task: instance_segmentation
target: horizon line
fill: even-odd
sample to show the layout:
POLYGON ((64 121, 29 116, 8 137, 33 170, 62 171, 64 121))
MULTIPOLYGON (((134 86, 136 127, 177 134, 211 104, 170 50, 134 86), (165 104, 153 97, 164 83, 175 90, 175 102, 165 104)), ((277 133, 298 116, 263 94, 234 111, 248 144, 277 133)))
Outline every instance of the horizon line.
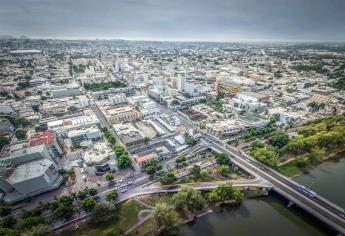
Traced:
POLYGON ((107 41, 120 40, 124 41, 147 42, 165 42, 198 43, 249 43, 247 42, 255 43, 253 42, 260 43, 345 43, 345 39, 341 40, 337 39, 330 39, 326 40, 318 39, 258 39, 260 38, 254 39, 244 39, 222 40, 213 40, 209 39, 202 40, 186 38, 171 39, 161 38, 142 38, 120 37, 64 37, 60 37, 52 36, 48 37, 25 35, 17 36, 2 34, 0 36, 7 36, 12 37, 10 39, 21 39, 21 37, 27 37, 23 39, 30 40, 55 40, 78 41, 107 41))

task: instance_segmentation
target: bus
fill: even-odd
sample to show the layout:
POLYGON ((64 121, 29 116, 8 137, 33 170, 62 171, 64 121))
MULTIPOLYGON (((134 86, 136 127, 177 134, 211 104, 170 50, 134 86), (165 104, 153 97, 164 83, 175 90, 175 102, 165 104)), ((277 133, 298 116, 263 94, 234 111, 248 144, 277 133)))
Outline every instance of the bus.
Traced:
POLYGON ((303 193, 309 197, 314 198, 316 197, 316 193, 306 188, 306 187, 302 185, 300 186, 299 187, 299 191, 303 193))

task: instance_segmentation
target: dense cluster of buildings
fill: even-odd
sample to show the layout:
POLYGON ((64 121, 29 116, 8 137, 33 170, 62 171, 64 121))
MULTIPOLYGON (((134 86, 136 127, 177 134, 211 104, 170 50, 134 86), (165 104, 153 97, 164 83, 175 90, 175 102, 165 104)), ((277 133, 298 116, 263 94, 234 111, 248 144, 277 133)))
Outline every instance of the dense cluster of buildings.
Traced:
MULTIPOLYGON (((290 47, 289 58, 284 45, 264 45, 196 43, 161 43, 155 48, 143 42, 99 42, 95 44, 82 41, 17 41, 1 40, 0 45, 0 116, 0 137, 3 141, 0 160, 0 187, 3 199, 10 202, 21 200, 60 187, 62 180, 59 170, 68 167, 66 156, 78 156, 77 164, 84 179, 89 174, 99 174, 117 170, 115 154, 100 129, 106 125, 115 133, 119 143, 135 154, 133 158, 140 167, 147 160, 162 160, 188 148, 182 134, 193 129, 201 129, 222 139, 233 139, 247 133, 249 129, 263 129, 275 116, 279 125, 293 125, 325 115, 344 111, 344 91, 332 86, 326 74, 311 70, 299 70, 295 67, 310 68, 320 55, 335 56, 331 49, 314 49, 299 47, 290 47)), ((334 60, 320 59, 324 69, 334 71, 342 67, 334 60)))

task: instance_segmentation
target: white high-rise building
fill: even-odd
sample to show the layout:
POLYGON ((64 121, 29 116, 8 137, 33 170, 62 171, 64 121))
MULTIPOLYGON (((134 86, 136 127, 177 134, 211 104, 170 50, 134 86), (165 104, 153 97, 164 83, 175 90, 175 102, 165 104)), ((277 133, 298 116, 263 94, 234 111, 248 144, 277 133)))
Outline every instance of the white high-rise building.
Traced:
POLYGON ((178 91, 183 91, 185 90, 186 78, 186 77, 180 74, 178 74, 177 81, 177 87, 178 91))

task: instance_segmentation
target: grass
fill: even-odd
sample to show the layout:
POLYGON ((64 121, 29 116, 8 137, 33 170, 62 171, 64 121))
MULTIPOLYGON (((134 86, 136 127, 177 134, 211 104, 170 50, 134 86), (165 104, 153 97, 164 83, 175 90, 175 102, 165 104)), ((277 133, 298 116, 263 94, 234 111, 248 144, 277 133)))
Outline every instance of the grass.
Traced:
POLYGON ((288 163, 279 167, 278 166, 278 171, 284 175, 288 177, 292 177, 300 174, 304 172, 298 167, 297 166, 295 161, 292 161, 288 163))
POLYGON ((125 231, 138 222, 138 214, 140 210, 144 209, 140 204, 133 200, 130 200, 120 205, 119 213, 116 218, 111 218, 107 220, 95 223, 96 222, 90 222, 84 226, 77 230, 69 232, 64 235, 73 236, 84 236, 107 235, 117 235, 125 231))
POLYGON ((129 236, 148 236, 155 235, 156 226, 155 225, 153 218, 151 218, 146 221, 146 222, 141 225, 135 230, 128 235, 129 236))
POLYGON ((173 194, 165 193, 160 193, 158 194, 153 194, 145 195, 138 197, 139 199, 147 204, 154 206, 155 206, 156 203, 163 202, 167 203, 168 205, 172 204, 172 202, 171 198, 173 194))

